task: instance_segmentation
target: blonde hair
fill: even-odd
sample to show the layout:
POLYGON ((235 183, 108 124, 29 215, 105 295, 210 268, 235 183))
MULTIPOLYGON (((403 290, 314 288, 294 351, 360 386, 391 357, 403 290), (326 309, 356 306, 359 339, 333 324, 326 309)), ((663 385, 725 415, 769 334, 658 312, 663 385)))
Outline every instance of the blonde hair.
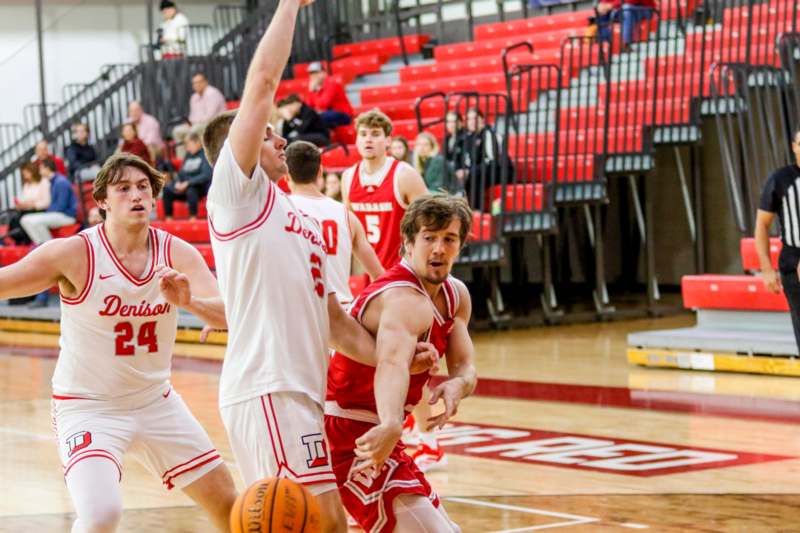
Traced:
POLYGON ((371 129, 382 129, 387 137, 390 136, 393 128, 391 119, 377 108, 374 108, 366 112, 360 114, 355 121, 355 128, 357 132, 361 126, 365 126, 371 129))
POLYGON ((415 143, 415 147, 412 158, 413 165, 418 172, 422 175, 424 174, 424 165, 425 163, 439 154, 439 145, 434 135, 427 131, 423 131, 416 136, 415 143), (432 149, 431 154, 424 158, 419 155, 417 146, 421 138, 427 139, 431 143, 432 149))

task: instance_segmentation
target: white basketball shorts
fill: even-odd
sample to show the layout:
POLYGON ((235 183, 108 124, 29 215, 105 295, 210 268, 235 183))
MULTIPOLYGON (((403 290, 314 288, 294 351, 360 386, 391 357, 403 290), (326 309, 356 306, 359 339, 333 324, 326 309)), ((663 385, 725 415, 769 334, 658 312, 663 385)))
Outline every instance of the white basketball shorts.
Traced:
POLYGON ((324 431, 323 411, 321 406, 304 393, 294 392, 275 392, 221 408, 221 415, 229 437, 234 455, 247 486, 261 479, 272 477, 288 478, 306 486, 315 496, 336 489, 336 479, 331 468, 324 431))
POLYGON ((207 434, 192 414, 180 396, 168 383, 148 401, 140 404, 141 397, 136 400, 138 405, 133 406, 128 402, 105 401, 56 397, 52 401, 53 422, 58 441, 59 453, 66 477, 76 463, 92 457, 106 458, 117 466, 121 481, 123 457, 129 451, 150 471, 160 478, 167 489, 183 488, 223 463, 207 434))

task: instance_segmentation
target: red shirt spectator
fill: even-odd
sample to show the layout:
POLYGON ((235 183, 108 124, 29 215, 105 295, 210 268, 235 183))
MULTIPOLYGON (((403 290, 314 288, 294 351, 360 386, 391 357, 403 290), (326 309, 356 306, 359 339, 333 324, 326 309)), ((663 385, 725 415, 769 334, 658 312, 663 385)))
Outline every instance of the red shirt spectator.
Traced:
POLYGON ((153 163, 150 152, 146 144, 138 137, 138 133, 135 125, 131 123, 127 123, 122 126, 122 134, 123 142, 120 148, 120 152, 130 153, 138 156, 152 166, 153 163))
POLYGON ((32 162, 38 167, 45 160, 52 160, 56 165, 56 169, 59 174, 66 175, 66 169, 63 159, 49 152, 49 146, 47 140, 40 140, 35 147, 35 157, 32 162))
POLYGON ((352 120, 353 111, 346 94, 343 86, 333 78, 329 78, 319 62, 314 62, 309 65, 308 71, 309 75, 309 92, 306 98, 306 104, 316 110, 330 128, 349 124, 352 120))

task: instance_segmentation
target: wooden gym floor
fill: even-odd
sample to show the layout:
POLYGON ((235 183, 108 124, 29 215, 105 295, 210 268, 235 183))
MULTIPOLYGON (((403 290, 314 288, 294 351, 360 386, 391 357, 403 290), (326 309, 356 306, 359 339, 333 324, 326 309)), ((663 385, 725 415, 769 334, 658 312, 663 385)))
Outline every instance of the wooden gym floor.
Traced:
MULTIPOLYGON (((451 515, 466 532, 514 532, 556 529, 579 532, 647 530, 651 531, 756 532, 800 530, 800 386, 799 378, 691 372, 631 367, 625 361, 625 334, 634 330, 688 326, 693 320, 688 315, 664 319, 567 326, 475 335, 477 366, 481 381, 477 394, 463 403, 456 421, 441 437, 448 450, 449 465, 428 475, 451 515)), ((56 360, 52 336, 20 333, 0 333, 0 478, 4 495, 0 502, 0 531, 68 531, 72 520, 70 499, 65 489, 50 424, 50 378, 56 360)), ((125 509, 121 531, 205 532, 212 531, 202 512, 179 492, 168 492, 131 457, 125 464, 123 483, 125 509)), ((218 362, 177 356, 172 380, 236 473, 217 408, 218 362)), ((182 355, 220 357, 221 347, 181 345, 175 350, 182 355)))

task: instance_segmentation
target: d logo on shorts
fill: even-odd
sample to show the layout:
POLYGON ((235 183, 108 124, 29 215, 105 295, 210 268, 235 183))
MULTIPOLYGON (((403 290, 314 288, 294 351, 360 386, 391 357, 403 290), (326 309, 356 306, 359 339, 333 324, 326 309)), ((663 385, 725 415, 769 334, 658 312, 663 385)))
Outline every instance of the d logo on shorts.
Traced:
POLYGON ((69 450, 68 457, 70 457, 77 452, 88 447, 92 442, 91 432, 81 431, 70 436, 65 440, 69 450))
POLYGON ((301 439, 306 448, 308 453, 307 464, 308 468, 315 468, 328 466, 328 455, 325 441, 321 433, 316 433, 302 436, 301 439))

